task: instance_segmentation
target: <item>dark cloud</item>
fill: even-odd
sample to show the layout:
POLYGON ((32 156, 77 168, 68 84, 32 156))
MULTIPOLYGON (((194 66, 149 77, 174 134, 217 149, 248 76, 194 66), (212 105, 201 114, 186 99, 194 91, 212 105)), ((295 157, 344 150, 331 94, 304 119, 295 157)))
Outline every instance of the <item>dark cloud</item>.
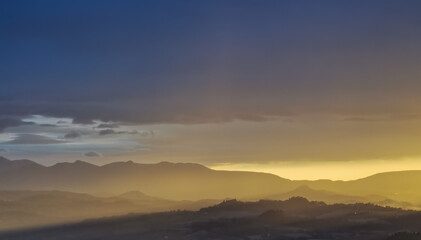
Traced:
POLYGON ((138 131, 134 130, 135 131, 116 131, 112 129, 104 129, 106 130, 102 130, 97 133, 101 136, 109 135, 122 134, 138 134, 138 131))
POLYGON ((119 128, 119 125, 116 123, 104 123, 100 124, 97 126, 95 127, 98 128, 119 128))
POLYGON ((72 131, 64 135, 64 138, 67 139, 73 139, 82 137, 82 134, 79 132, 76 131, 72 131))
POLYGON ((84 156, 89 157, 100 157, 104 156, 100 153, 93 151, 89 152, 88 152, 84 154, 84 156))
POLYGON ((78 117, 74 117, 72 123, 75 124, 86 124, 86 125, 90 124, 94 124, 94 119, 90 118, 87 118, 82 116, 76 116, 78 117))
POLYGON ((34 134, 18 134, 14 139, 3 143, 1 144, 11 144, 9 145, 18 144, 36 145, 41 144, 58 144, 67 143, 64 141, 62 141, 51 138, 46 136, 34 134))
POLYGON ((58 120, 57 123, 58 124, 67 124, 67 121, 62 120, 58 120))
POLYGON ((7 150, 5 149, 0 149, 0 152, 7 152, 7 150))
POLYGON ((1 132, 7 128, 11 127, 15 127, 25 125, 31 125, 35 124, 32 122, 22 121, 23 120, 16 118, 12 118, 8 117, 6 118, 0 118, 0 132, 1 132))

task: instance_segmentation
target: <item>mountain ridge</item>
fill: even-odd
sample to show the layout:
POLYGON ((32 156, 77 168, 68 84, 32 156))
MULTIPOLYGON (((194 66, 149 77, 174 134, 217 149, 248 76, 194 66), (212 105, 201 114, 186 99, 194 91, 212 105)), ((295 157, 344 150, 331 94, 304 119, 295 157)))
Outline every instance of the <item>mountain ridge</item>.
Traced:
MULTIPOLYGON (((15 168, 5 171, 0 177, 0 190, 59 190, 90 193, 95 192, 107 192, 120 193, 137 190, 153 196, 167 199, 178 200, 223 199, 229 197, 250 198, 258 196, 265 196, 278 187, 286 188, 290 181, 275 175, 262 173, 246 172, 216 171, 199 164, 191 163, 177 163, 163 162, 155 164, 143 164, 131 162, 117 162, 99 166, 79 161, 71 163, 61 163, 48 167, 44 166, 32 168, 15 168)), ((7 164, 12 165, 14 161, 8 160, 7 164)))
POLYGON ((333 193, 337 199, 342 194, 342 200, 347 198, 362 199, 370 195, 383 196, 375 201, 390 199, 399 202, 409 202, 416 205, 421 205, 421 194, 416 186, 421 180, 421 170, 395 171, 376 174, 364 178, 347 181, 317 180, 291 180, 267 173, 255 172, 214 170, 197 163, 179 163, 163 162, 151 164, 136 163, 132 161, 111 163, 100 166, 78 160, 70 163, 59 163, 52 166, 44 166, 29 160, 10 160, 0 157, 0 190, 58 190, 87 193, 109 192, 113 194, 120 194, 132 191, 138 191, 155 197, 174 200, 224 199, 228 198, 251 199, 262 199, 291 192, 303 185, 316 191, 328 191, 319 196, 331 203, 329 193, 333 193))
MULTIPOLYGON (((211 170, 216 171, 199 163, 181 162, 175 162, 163 161, 155 163, 138 163, 131 160, 125 161, 121 161, 109 163, 102 165, 98 165, 84 161, 80 160, 76 160, 72 162, 60 162, 53 165, 49 166, 44 165, 31 160, 25 159, 10 160, 0 155, 0 164, 4 162, 14 163, 21 162, 25 162, 40 166, 47 168, 62 166, 80 165, 96 167, 100 168, 113 166, 118 165, 126 165, 130 164, 140 166, 151 166, 155 165, 162 166, 193 166, 204 169, 211 170)), ((375 177, 378 177, 389 174, 397 174, 408 173, 421 174, 421 170, 412 170, 390 171, 377 173, 364 177, 356 179, 348 180, 335 180, 327 179, 305 180, 293 180, 286 178, 280 176, 275 174, 263 172, 245 171, 221 170, 217 171, 224 172, 245 172, 266 174, 275 176, 286 180, 304 182, 353 182, 375 177)), ((0 165, 0 171, 2 166, 0 165)))

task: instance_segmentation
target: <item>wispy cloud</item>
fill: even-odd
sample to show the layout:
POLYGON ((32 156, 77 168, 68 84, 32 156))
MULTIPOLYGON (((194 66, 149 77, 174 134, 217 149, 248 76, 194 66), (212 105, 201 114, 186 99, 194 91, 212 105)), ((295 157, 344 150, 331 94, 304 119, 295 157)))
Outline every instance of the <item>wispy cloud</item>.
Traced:
POLYGON ((62 144, 67 142, 51 138, 46 136, 34 134, 19 134, 12 139, 12 140, 5 142, 1 143, 4 144, 15 145, 22 144, 29 145, 48 144, 62 144))
POLYGON ((97 125, 96 128, 119 128, 119 124, 115 123, 104 123, 97 125))
POLYGON ((112 129, 104 129, 106 130, 102 130, 97 133, 101 136, 109 135, 124 134, 138 134, 139 132, 135 130, 131 131, 116 131, 112 129))

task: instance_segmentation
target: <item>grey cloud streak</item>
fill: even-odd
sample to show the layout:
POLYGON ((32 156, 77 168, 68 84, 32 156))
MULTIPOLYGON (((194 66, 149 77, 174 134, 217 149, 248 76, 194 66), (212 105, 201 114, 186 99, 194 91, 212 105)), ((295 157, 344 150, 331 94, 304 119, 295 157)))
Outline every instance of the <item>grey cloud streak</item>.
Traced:
POLYGON ((109 135, 124 134, 138 134, 138 132, 136 131, 116 131, 112 129, 104 129, 106 130, 102 130, 97 133, 101 136, 109 135))
POLYGON ((19 134, 11 140, 9 141, 4 142, 1 144, 12 145, 21 145, 19 144, 25 145, 54 144, 62 144, 67 142, 63 141, 62 141, 51 138, 46 136, 34 134, 19 134))
POLYGON ((82 137, 82 134, 79 132, 76 131, 72 131, 64 135, 64 138, 67 139, 73 139, 82 137))
POLYGON ((96 128, 119 128, 119 125, 116 123, 104 123, 97 125, 96 128))

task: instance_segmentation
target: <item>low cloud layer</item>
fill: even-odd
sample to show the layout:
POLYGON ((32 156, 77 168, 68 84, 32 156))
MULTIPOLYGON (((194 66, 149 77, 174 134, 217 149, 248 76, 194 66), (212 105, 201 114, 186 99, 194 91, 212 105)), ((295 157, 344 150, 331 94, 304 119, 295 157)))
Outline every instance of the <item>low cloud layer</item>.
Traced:
POLYGON ((62 141, 45 136, 34 134, 18 134, 18 135, 13 138, 13 139, 9 141, 3 142, 3 144, 16 145, 24 144, 25 145, 29 145, 48 144, 58 144, 67 143, 64 141, 62 141))
POLYGON ((139 132, 135 130, 131 131, 116 131, 112 129, 104 129, 106 130, 102 130, 97 133, 101 136, 109 135, 124 134, 138 134, 139 132))
POLYGON ((112 128, 110 129, 114 128, 118 128, 120 126, 116 123, 101 123, 103 124, 99 124, 99 125, 95 127, 98 128, 112 128))

